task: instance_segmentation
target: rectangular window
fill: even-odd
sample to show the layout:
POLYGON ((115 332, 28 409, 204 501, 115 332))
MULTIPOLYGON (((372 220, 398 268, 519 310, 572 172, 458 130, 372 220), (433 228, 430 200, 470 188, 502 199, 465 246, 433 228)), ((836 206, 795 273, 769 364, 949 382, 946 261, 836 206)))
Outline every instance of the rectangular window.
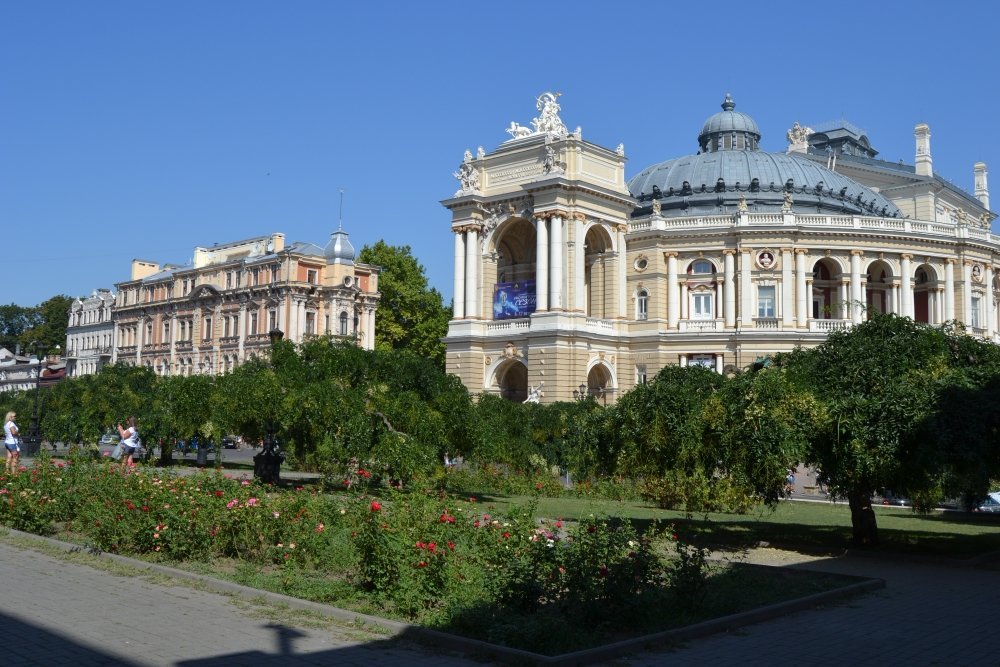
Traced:
POLYGON ((204 340, 211 340, 212 336, 212 317, 205 317, 203 323, 203 329, 202 336, 204 340))
POLYGON ((647 369, 646 365, 642 364, 636 366, 636 385, 643 385, 647 383, 647 369))
POLYGON ((709 293, 700 293, 692 295, 692 319, 710 319, 714 318, 713 300, 713 295, 709 293))
POLYGON ((714 369, 715 365, 715 356, 711 354, 696 354, 690 356, 688 360, 688 366, 699 366, 710 369, 714 369))
POLYGON ((229 317, 223 317, 224 325, 224 337, 231 337, 230 319, 229 317))
POLYGON ((268 310, 268 331, 272 331, 277 329, 277 314, 275 310, 268 310))
POLYGON ((257 286, 260 282, 259 277, 260 279, 260 269, 255 267, 252 271, 252 285, 257 286))
POLYGON ((305 333, 310 335, 315 334, 316 314, 313 312, 306 312, 305 333))
POLYGON ((317 284, 318 275, 317 271, 311 269, 307 271, 307 282, 311 284, 317 284))
POLYGON ((258 315, 255 311, 250 314, 249 330, 248 333, 250 335, 256 335, 258 332, 258 315))
POLYGON ((979 296, 971 296, 969 325, 973 328, 980 328, 981 326, 980 308, 981 300, 979 296))
POLYGON ((638 297, 637 302, 637 320, 644 320, 648 319, 648 294, 643 290, 638 297))
POLYGON ((761 318, 775 318, 775 286, 758 286, 758 312, 757 316, 761 318))

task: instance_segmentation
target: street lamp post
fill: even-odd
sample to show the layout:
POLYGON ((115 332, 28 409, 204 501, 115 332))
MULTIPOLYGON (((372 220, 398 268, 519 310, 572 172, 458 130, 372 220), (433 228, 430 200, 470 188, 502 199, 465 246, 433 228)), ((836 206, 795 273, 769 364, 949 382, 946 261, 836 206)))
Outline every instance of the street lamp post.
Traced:
MULTIPOLYGON (((40 424, 40 384, 42 373, 44 369, 48 351, 43 343, 33 342, 30 347, 35 351, 38 367, 36 375, 35 398, 33 416, 27 433, 23 440, 25 447, 24 455, 33 457, 39 453, 42 440, 42 436, 40 424)), ((57 345, 53 349, 57 355, 61 347, 57 345)))
MULTIPOLYGON (((263 483, 277 485, 280 481, 280 467, 285 457, 280 450, 280 443, 276 435, 276 422, 272 419, 268 421, 267 431, 264 439, 262 451, 254 456, 254 476, 263 483)), ((268 332, 271 344, 272 367, 274 350, 276 346, 283 338, 283 332, 276 328, 268 332)))

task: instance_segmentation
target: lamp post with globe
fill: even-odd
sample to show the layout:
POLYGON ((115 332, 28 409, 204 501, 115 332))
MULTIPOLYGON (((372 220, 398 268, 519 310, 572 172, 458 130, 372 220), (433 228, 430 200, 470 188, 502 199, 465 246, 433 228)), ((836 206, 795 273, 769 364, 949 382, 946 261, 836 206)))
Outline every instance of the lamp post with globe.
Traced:
MULTIPOLYGON (((35 399, 33 413, 30 425, 26 434, 23 439, 25 447, 24 455, 29 456, 34 456, 38 454, 42 440, 42 435, 40 422, 41 392, 41 379, 49 351, 45 344, 37 341, 29 345, 35 355, 38 367, 35 377, 35 399)), ((56 345, 51 350, 58 355, 60 351, 60 346, 56 345)))

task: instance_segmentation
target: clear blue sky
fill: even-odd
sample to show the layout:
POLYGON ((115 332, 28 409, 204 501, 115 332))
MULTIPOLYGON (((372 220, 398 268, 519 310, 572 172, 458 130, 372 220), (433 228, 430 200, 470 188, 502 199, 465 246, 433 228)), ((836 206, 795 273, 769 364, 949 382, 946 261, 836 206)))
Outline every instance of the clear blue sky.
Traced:
POLYGON ((764 150, 785 150, 785 132, 794 120, 806 124, 844 118, 866 129, 881 158, 914 162, 913 125, 930 124, 935 171, 971 191, 973 163, 982 160, 992 169, 993 200, 1000 206, 1000 127, 998 113, 997 3, 961 1, 923 5, 904 2, 771 3, 447 2, 219 1, 111 2, 6 0, 0 10, 0 302, 32 306, 58 293, 76 296, 128 279, 132 258, 185 264, 195 248, 273 232, 323 245, 338 225, 339 188, 345 188, 343 223, 357 249, 381 239, 393 245, 409 245, 447 301, 451 299, 453 243, 449 212, 438 204, 458 188, 453 175, 465 149, 494 148, 509 137, 503 130, 513 121, 526 125, 536 116, 535 97, 545 90, 561 92, 562 118, 571 129, 582 125, 584 138, 612 148, 624 142, 630 177, 649 164, 695 152, 701 125, 731 91, 739 110, 753 115, 762 129, 764 150))

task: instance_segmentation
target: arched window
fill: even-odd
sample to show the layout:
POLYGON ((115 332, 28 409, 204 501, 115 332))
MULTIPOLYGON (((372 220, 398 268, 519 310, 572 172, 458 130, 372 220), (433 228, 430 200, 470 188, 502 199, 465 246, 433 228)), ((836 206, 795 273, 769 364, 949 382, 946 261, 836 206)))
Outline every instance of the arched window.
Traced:
POLYGON ((713 265, 709 262, 705 260, 697 260, 691 265, 690 274, 696 274, 700 275, 709 274, 714 274, 715 272, 713 265))
POLYGON ((648 291, 641 288, 637 294, 637 302, 636 311, 638 320, 644 320, 648 319, 648 291))
POLYGON ((339 319, 340 325, 339 331, 339 335, 344 336, 348 336, 348 315, 346 311, 343 311, 340 315, 339 319))

